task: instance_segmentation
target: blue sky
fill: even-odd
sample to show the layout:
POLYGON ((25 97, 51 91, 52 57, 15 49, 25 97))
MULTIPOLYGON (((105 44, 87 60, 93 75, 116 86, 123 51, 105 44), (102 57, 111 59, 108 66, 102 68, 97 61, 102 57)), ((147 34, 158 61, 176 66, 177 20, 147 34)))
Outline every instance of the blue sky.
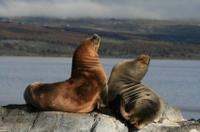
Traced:
POLYGON ((11 17, 20 16, 44 16, 62 18, 66 18, 71 17, 75 18, 86 17, 109 18, 139 18, 162 19, 200 19, 200 0, 0 0, 0 16, 7 16, 11 17))

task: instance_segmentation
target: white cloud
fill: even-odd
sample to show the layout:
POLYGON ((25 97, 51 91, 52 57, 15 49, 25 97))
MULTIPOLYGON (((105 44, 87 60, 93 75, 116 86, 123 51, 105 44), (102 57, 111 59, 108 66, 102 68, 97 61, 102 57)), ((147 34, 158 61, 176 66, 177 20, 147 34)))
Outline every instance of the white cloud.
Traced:
POLYGON ((161 0, 0 0, 0 16, 10 16, 8 17, 17 16, 44 16, 64 18, 71 17, 92 17, 109 18, 107 17, 114 18, 145 18, 158 19, 181 18, 200 18, 200 0, 165 0, 167 1, 161 0))

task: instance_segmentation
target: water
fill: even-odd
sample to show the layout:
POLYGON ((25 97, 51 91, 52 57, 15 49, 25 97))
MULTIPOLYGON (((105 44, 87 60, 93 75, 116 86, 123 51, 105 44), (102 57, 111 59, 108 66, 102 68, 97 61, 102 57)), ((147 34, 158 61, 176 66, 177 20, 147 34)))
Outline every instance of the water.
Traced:
MULTIPOLYGON (((149 70, 143 81, 145 84, 149 86, 168 102, 172 105, 179 107, 183 112, 184 116, 189 119, 192 118, 200 118, 200 61, 190 60, 152 60, 150 66, 149 70)), ((70 76, 71 70, 71 58, 52 58, 30 57, 0 57, 0 105, 13 104, 19 104, 24 103, 23 96, 23 92, 26 86, 31 83, 37 81, 47 82, 52 82, 66 80, 70 76)), ((101 59, 102 63, 107 74, 109 76, 111 70, 114 65, 123 59, 101 59)))

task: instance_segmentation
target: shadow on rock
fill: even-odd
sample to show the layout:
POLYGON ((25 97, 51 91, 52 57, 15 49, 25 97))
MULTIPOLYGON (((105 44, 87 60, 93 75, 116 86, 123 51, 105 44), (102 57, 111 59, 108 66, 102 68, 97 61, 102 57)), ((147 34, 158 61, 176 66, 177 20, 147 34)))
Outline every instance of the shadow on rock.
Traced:
POLYGON ((9 111, 16 110, 16 109, 30 113, 37 112, 41 111, 31 105, 23 104, 11 104, 6 106, 1 106, 6 109, 8 110, 6 111, 9 111))

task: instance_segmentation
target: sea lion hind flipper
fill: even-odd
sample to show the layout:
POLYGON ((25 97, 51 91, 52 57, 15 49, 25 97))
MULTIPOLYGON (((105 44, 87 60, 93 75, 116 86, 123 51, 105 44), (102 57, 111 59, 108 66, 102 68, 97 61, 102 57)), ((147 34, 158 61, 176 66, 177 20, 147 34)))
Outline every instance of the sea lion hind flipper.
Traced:
POLYGON ((24 93, 23 97, 24 95, 24 99, 27 105, 31 104, 30 103, 30 98, 31 100, 30 96, 31 97, 30 91, 31 85, 28 85, 25 89, 24 93))
POLYGON ((24 99, 25 101, 27 106, 32 109, 35 109, 35 105, 34 107, 31 93, 32 84, 28 85, 25 89, 24 93, 23 97, 24 95, 24 99))
POLYGON ((29 84, 25 89, 23 97, 24 95, 24 99, 27 105, 31 105, 32 107, 36 107, 35 103, 34 103, 32 90, 36 87, 40 86, 42 83, 40 82, 35 82, 31 84, 29 84))

